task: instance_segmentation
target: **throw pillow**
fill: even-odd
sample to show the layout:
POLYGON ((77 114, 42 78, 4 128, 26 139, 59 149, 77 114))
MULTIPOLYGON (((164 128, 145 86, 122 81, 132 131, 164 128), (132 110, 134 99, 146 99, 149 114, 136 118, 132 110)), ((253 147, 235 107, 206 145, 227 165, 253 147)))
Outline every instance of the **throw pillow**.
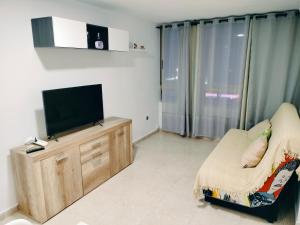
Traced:
POLYGON ((248 131, 248 137, 253 140, 257 139, 266 129, 271 128, 271 125, 269 120, 267 119, 257 124, 249 130, 248 131))
POLYGON ((249 145, 242 156, 241 160, 241 164, 243 168, 249 168, 257 166, 259 162, 260 162, 266 151, 268 146, 268 143, 267 136, 263 135, 261 135, 249 145))
POLYGON ((269 140, 271 136, 271 128, 268 128, 264 130, 262 134, 264 136, 266 136, 267 140, 269 140))

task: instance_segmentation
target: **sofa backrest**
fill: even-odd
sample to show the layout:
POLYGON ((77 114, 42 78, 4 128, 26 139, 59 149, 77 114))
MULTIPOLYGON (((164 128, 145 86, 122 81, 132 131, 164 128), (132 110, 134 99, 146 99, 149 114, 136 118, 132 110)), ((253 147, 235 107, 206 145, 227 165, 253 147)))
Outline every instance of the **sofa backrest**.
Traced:
MULTIPOLYGON (((300 143, 300 121, 299 116, 297 110, 294 105, 293 105, 289 103, 283 103, 275 113, 270 121, 272 126, 271 129, 272 129, 272 133, 271 137, 269 141, 268 153, 273 154, 274 158, 274 162, 275 161, 281 160, 277 157, 282 157, 282 153, 276 152, 279 145, 283 143, 284 142, 291 140, 299 140, 300 143)), ((294 149, 294 153, 300 152, 300 149, 294 149)))
POLYGON ((283 103, 275 113, 270 121, 272 125, 272 134, 269 145, 273 144, 274 141, 277 142, 283 139, 290 139, 299 138, 300 140, 300 121, 298 113, 294 105, 293 105, 289 103, 283 103))
POLYGON ((253 171, 249 177, 249 180, 257 179, 258 180, 265 181, 274 171, 285 159, 285 153, 290 151, 291 149, 293 153, 300 155, 300 120, 296 108, 291 104, 287 103, 283 103, 278 109, 271 119, 270 121, 272 126, 271 128, 272 132, 271 137, 269 141, 268 148, 263 158, 259 164, 253 169, 253 171))

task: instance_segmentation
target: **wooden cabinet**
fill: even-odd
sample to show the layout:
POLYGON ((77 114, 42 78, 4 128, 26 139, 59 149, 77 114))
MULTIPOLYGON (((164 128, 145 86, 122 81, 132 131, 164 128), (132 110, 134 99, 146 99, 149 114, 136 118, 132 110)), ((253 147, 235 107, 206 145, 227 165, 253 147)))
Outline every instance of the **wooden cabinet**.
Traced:
POLYGON ((81 197, 83 196, 82 180, 81 171, 80 157, 78 147, 74 146, 75 147, 66 148, 63 152, 50 157, 41 161, 41 169, 46 209, 46 213, 49 218, 55 215, 66 207, 70 205, 81 197))
POLYGON ((132 163, 132 159, 131 120, 113 117, 105 120, 102 127, 96 126, 73 133, 60 138, 58 142, 54 141, 50 141, 45 150, 29 154, 25 153, 27 146, 22 146, 12 149, 12 157, 15 175, 15 180, 19 204, 19 209, 36 220, 42 223, 46 221, 83 196, 132 163))

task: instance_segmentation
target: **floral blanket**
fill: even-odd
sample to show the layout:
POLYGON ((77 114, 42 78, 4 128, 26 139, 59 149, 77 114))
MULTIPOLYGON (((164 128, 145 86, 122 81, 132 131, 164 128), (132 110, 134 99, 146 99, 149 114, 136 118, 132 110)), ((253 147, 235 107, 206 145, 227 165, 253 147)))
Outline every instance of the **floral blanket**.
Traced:
POLYGON ((293 157, 285 153, 285 158, 277 168, 273 168, 273 173, 268 178, 260 189, 256 192, 252 194, 247 195, 235 194, 230 194, 226 193, 219 189, 212 190, 203 190, 203 194, 210 197, 249 207, 258 207, 273 204, 292 175, 294 171, 298 168, 300 162, 299 159, 293 157))

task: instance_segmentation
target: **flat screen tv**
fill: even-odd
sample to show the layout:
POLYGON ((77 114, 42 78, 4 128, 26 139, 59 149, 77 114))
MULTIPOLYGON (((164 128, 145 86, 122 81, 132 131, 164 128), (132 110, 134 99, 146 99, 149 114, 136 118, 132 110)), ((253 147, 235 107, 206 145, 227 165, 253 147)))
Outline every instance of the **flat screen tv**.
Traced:
POLYGON ((102 121, 104 118, 103 111, 102 84, 98 84, 96 85, 92 85, 75 87, 59 89, 49 90, 44 90, 42 93, 44 106, 46 125, 47 134, 49 138, 56 135, 61 133, 81 126, 90 124, 102 121))

